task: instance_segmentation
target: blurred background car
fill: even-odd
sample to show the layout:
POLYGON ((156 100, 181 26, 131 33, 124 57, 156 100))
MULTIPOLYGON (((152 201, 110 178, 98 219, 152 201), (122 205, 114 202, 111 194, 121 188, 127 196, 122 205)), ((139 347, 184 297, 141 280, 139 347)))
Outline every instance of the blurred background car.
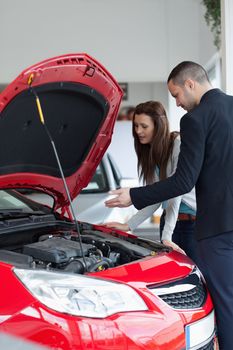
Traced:
POLYGON ((108 199, 112 196, 108 192, 121 187, 135 187, 139 184, 137 178, 123 178, 117 165, 111 155, 107 153, 104 156, 101 162, 97 168, 94 175, 86 188, 82 190, 80 195, 73 200, 73 203, 78 220, 90 222, 97 224, 109 221, 115 221, 126 222, 132 215, 136 213, 136 209, 132 206, 125 208, 107 208, 104 203, 108 199))
MULTIPOLYGON (((139 185, 138 179, 134 178, 126 178, 122 176, 116 163, 110 154, 106 153, 102 159, 89 183, 73 201, 73 206, 75 214, 77 220, 82 221, 91 222, 95 224, 98 224, 111 221, 127 222, 130 217, 135 214, 137 210, 132 206, 125 208, 107 208, 104 203, 108 199, 112 196, 108 192, 121 187, 135 187, 139 185)), ((42 204, 46 204, 53 207, 53 198, 46 194, 28 189, 19 189, 20 192, 33 200, 38 201, 42 204)))

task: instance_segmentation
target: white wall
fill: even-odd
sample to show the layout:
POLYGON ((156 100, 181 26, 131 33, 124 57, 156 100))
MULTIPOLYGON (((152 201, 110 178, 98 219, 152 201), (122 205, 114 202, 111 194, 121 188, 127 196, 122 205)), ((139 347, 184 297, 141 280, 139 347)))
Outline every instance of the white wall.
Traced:
POLYGON ((13 79, 26 67, 46 58, 56 55, 73 52, 87 52, 106 66, 119 81, 138 82, 150 82, 165 81, 170 70, 178 61, 188 58, 194 60, 204 59, 209 55, 207 45, 203 45, 200 53, 199 46, 199 40, 204 40, 206 31, 200 37, 199 28, 201 23, 205 27, 204 19, 200 14, 200 0, 194 0, 68 0, 64 1, 58 0, 0 0, 0 27, 1 49, 0 64, 1 68, 0 83, 8 83, 13 79))
POLYGON ((168 99, 167 84, 164 82, 136 82, 134 83, 129 83, 128 86, 128 97, 126 101, 122 101, 121 107, 128 106, 134 106, 142 102, 150 100, 157 100, 163 103, 163 104, 166 110, 168 107, 168 99))
POLYGON ((208 63, 216 53, 217 50, 213 43, 213 34, 211 31, 209 26, 207 26, 206 22, 204 19, 204 15, 206 10, 204 6, 205 5, 200 5, 198 9, 198 32, 199 52, 199 58, 198 62, 203 65, 206 66, 208 63))
POLYGON ((233 0, 221 0, 221 10, 222 32, 221 38, 222 42, 222 58, 223 76, 222 83, 224 91, 229 94, 233 95, 233 67, 232 63, 233 59, 233 49, 232 45, 233 37, 233 25, 232 21, 233 13, 233 0))

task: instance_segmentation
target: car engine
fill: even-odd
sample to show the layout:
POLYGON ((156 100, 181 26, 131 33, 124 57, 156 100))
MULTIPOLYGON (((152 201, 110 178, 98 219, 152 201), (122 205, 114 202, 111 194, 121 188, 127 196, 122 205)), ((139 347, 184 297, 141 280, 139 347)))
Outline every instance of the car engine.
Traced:
POLYGON ((23 244, 15 249, 0 249, 0 260, 22 267, 39 268, 50 270, 61 270, 74 273, 82 274, 86 272, 102 271, 108 268, 118 266, 149 256, 155 255, 163 251, 169 251, 169 248, 164 246, 159 242, 155 242, 139 238, 133 238, 119 235, 113 232, 107 233, 97 230, 93 230, 90 225, 87 229, 83 229, 81 235, 81 240, 82 244, 80 244, 80 239, 75 231, 57 231, 39 235, 36 241, 23 244))

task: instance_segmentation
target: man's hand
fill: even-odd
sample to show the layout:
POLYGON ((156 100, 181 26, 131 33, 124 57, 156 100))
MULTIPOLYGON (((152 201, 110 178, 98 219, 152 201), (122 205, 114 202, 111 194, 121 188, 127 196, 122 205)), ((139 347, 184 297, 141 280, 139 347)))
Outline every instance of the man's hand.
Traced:
POLYGON ((132 204, 129 192, 130 188, 122 188, 120 189, 111 191, 110 193, 111 195, 115 195, 117 196, 107 201, 106 200, 105 205, 110 208, 113 207, 117 207, 121 208, 130 206, 132 204))

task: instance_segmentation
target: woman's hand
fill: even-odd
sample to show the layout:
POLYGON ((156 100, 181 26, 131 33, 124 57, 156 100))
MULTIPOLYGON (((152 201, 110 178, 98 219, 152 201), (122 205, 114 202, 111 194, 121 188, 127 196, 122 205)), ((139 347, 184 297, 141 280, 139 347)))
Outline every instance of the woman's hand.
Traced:
POLYGON ((162 243, 167 246, 168 246, 181 253, 185 255, 186 255, 185 251, 181 249, 178 245, 171 241, 167 240, 162 240, 162 243))
POLYGON ((103 225, 110 228, 113 228, 124 231, 129 231, 130 229, 127 223, 123 224, 118 222, 107 222, 109 223, 104 223, 103 225))

